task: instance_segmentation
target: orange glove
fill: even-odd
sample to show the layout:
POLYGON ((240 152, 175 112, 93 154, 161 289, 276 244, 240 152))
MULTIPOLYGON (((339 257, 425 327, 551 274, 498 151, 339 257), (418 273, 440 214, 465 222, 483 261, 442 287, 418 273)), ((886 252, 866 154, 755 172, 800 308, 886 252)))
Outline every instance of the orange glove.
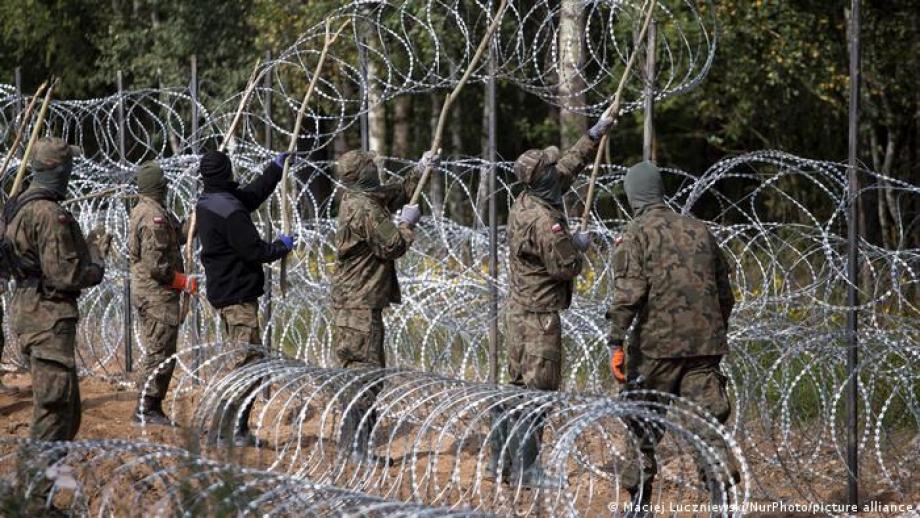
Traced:
POLYGON ((610 369, 613 376, 620 384, 625 383, 626 377, 623 368, 625 364, 625 354, 622 346, 616 346, 610 348, 610 369))
POLYGON ((170 288, 183 291, 192 295, 196 294, 198 290, 198 277, 194 275, 187 275, 179 272, 175 272, 170 288))

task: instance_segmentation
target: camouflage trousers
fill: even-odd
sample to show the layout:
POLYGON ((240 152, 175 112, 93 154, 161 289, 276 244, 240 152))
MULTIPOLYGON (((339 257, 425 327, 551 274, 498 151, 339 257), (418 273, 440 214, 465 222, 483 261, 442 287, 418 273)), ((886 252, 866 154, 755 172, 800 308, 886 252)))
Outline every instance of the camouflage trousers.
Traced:
POLYGON ((560 317, 558 312, 534 312, 510 305, 506 312, 506 330, 505 341, 508 355, 511 384, 538 390, 557 390, 561 383, 562 342, 560 317))
POLYGON ((385 331, 382 316, 382 309, 362 309, 340 308, 334 310, 334 340, 336 344, 335 351, 340 365, 345 368, 384 368, 386 364, 383 344, 385 331))
POLYGON ((30 357, 33 393, 33 417, 30 438, 49 441, 68 440, 74 439, 81 424, 81 404, 75 360, 76 319, 63 319, 57 321, 49 330, 18 333, 18 339, 24 355, 30 357))
MULTIPOLYGON (((335 351, 340 367, 351 369, 374 368, 384 368, 386 364, 384 346, 385 329, 381 309, 345 308, 334 309, 334 331, 335 351)), ((343 420, 340 444, 349 448, 353 441, 359 442, 357 448, 364 448, 369 440, 369 435, 377 423, 377 415, 373 407, 382 387, 382 383, 374 383, 368 387, 365 383, 353 388, 361 390, 360 395, 353 394, 343 397, 343 420)))
MULTIPOLYGON (((257 301, 250 301, 223 307, 218 310, 222 325, 225 341, 235 344, 243 344, 262 345, 261 330, 258 313, 259 307, 257 301)), ((263 354, 258 351, 248 351, 235 363, 235 369, 263 358, 263 354)))
POLYGON ((169 324, 153 317, 142 310, 139 310, 139 321, 143 344, 146 351, 141 363, 141 368, 137 378, 137 386, 142 395, 156 398, 161 400, 165 398, 173 373, 175 365, 174 359, 164 364, 170 356, 175 355, 178 336, 178 326, 169 324))
MULTIPOLYGON (((726 377, 718 370, 722 356, 706 356, 686 358, 662 359, 646 357, 637 352, 629 351, 627 355, 626 372, 628 381, 639 380, 635 388, 662 392, 683 397, 695 402, 720 423, 726 423, 731 412, 731 405, 725 389, 726 377)), ((638 461, 627 463, 622 475, 623 486, 633 491, 642 486, 649 491, 658 469, 655 450, 663 435, 663 430, 652 423, 636 421, 626 419, 626 423, 640 453, 638 461)), ((737 470, 736 461, 722 438, 709 427, 695 431, 732 470, 737 470)), ((705 462, 698 462, 699 475, 705 486, 707 478, 705 462)), ((665 397, 643 394, 642 401, 665 402, 665 397)), ((666 410, 662 408, 655 411, 662 413, 666 410)))

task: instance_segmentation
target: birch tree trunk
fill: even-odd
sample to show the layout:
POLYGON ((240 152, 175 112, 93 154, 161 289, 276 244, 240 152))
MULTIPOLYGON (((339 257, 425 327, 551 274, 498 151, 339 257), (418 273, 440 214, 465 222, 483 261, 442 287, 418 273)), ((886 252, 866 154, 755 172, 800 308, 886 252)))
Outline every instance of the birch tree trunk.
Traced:
POLYGON ((586 130, 586 118, 575 111, 583 108, 585 100, 583 92, 585 85, 581 71, 584 51, 584 13, 583 0, 561 0, 558 43, 559 66, 559 83, 557 93, 558 98, 563 107, 559 113, 560 129, 560 144, 563 149, 571 146, 586 130))

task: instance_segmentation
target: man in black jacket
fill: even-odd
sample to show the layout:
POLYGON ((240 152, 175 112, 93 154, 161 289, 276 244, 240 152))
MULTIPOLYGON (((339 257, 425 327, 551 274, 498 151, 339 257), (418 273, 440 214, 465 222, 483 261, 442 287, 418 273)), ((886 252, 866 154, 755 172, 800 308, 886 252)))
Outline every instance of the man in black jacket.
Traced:
MULTIPOLYGON (((272 243, 263 241, 253 223, 250 216, 271 194, 282 178, 283 165, 288 153, 281 153, 268 165, 260 176, 243 188, 233 180, 232 163, 224 152, 209 151, 201 159, 199 169, 203 182, 203 191, 196 206, 198 233, 202 248, 201 256, 205 271, 208 300, 219 313, 226 338, 229 342, 240 344, 261 345, 261 332, 258 317, 258 299, 264 292, 263 264, 281 259, 293 249, 293 237, 282 235, 272 243)), ((243 408, 233 403, 224 403, 221 421, 224 425, 213 431, 224 437, 235 417, 234 442, 239 445, 252 443, 248 422, 252 406, 251 394, 253 387, 243 392, 241 401, 250 400, 243 408)), ((262 352, 256 349, 249 349, 235 367, 238 368, 262 358, 262 352)))

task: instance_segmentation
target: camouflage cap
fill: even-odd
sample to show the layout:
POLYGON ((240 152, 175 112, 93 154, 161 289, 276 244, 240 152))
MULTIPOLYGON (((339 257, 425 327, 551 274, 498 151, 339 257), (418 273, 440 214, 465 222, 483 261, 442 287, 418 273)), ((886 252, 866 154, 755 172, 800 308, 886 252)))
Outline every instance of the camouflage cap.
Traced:
POLYGON ((49 138, 45 137, 38 140, 35 144, 34 148, 31 153, 30 162, 33 170, 46 170, 53 169, 61 165, 72 161, 74 157, 81 155, 81 149, 77 146, 73 146, 69 145, 62 139, 54 137, 49 138))
POLYGON ((377 153, 358 150, 352 150, 342 155, 338 160, 336 166, 336 174, 344 183, 349 184, 355 183, 359 180, 361 172, 368 164, 374 163, 377 153))
POLYGON ((519 181, 526 185, 530 185, 534 183, 542 169, 556 163, 560 157, 560 152, 557 146, 551 146, 543 149, 532 149, 525 152, 517 159, 514 165, 514 171, 519 181))

